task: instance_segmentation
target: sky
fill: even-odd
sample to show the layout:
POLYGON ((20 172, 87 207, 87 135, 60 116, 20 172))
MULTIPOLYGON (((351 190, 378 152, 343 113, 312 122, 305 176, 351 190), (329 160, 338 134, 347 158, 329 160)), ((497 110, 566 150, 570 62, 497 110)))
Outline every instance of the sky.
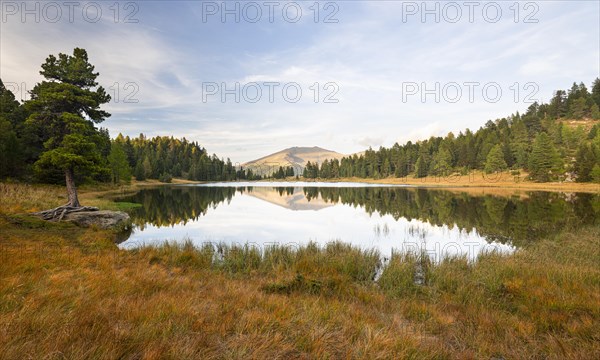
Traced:
POLYGON ((27 91, 42 80, 40 66, 49 54, 71 53, 76 46, 85 49, 100 75, 97 80, 114 97, 104 108, 113 115, 100 125, 109 129, 111 134, 183 137, 198 142, 210 152, 239 164, 293 146, 318 146, 346 154, 445 134, 469 128, 475 130, 488 121, 526 110, 533 101, 548 101, 556 89, 568 89, 574 81, 588 85, 600 74, 600 1, 497 1, 493 2, 399 1, 156 1, 26 2, 0 1, 0 78, 19 99, 28 99, 27 91))

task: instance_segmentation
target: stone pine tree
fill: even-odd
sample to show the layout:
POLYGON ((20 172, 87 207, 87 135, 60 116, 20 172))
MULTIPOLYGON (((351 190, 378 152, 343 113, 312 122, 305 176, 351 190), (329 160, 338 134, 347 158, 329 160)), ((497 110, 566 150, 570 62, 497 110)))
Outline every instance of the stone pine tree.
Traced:
POLYGON ((49 213, 53 217, 80 207, 76 185, 76 176, 100 171, 103 166, 102 157, 97 146, 101 135, 95 125, 105 120, 110 114, 100 109, 101 105, 108 103, 111 98, 96 81, 99 74, 94 71, 94 66, 89 62, 87 52, 83 49, 75 48, 72 55, 59 53, 58 57, 50 55, 42 65, 40 73, 46 79, 36 85, 31 92, 31 99, 25 104, 31 114, 26 122, 37 128, 44 141, 44 150, 35 166, 42 168, 58 168, 64 173, 68 197, 68 204, 49 213))

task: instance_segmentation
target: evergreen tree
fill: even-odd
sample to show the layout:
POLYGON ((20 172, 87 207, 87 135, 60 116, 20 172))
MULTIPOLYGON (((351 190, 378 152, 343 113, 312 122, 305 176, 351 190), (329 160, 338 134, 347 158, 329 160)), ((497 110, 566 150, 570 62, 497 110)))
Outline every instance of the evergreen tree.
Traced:
POLYGON ((144 181, 146 178, 144 169, 143 165, 141 161, 138 161, 135 168, 135 177, 137 181, 144 181))
POLYGON ((588 134, 588 139, 591 140, 595 139, 599 132, 599 124, 596 124, 591 128, 589 133, 588 134))
POLYGON ((46 80, 36 85, 31 92, 31 99, 25 104, 32 113, 27 121, 41 130, 40 134, 44 139, 45 151, 36 163, 38 168, 49 167, 62 170, 66 181, 68 197, 68 206, 79 207, 75 178, 77 173, 90 173, 102 171, 103 162, 98 147, 102 135, 94 125, 103 122, 110 114, 100 109, 100 106, 109 102, 110 97, 96 81, 98 74, 94 72, 94 66, 89 63, 87 52, 83 49, 75 48, 72 56, 60 53, 57 59, 53 54, 47 58, 40 72, 46 80))
POLYGON ((428 175, 428 171, 426 162, 423 155, 421 155, 417 160, 416 164, 415 165, 415 177, 418 178, 422 178, 427 176, 428 175))
POLYGON ((552 142, 546 133, 541 132, 536 138, 533 144, 532 150, 529 160, 530 178, 537 182, 547 182, 554 178, 560 168, 560 160, 552 142))
POLYGON ((21 173, 20 167, 24 157, 20 140, 17 134, 17 127, 22 121, 18 115, 21 106, 12 92, 5 87, 1 79, 0 80, 0 170, 0 179, 10 176, 14 176, 21 173))
POLYGON ((574 128, 567 126, 562 126, 562 138, 564 146, 563 149, 566 154, 570 156, 574 156, 581 143, 585 140, 586 136, 586 132, 584 126, 578 126, 574 128))
POLYGON ((592 180, 591 172, 596 162, 596 157, 590 145, 582 144, 577 152, 576 158, 575 169, 577 173, 577 182, 588 182, 592 180))
POLYGON ((600 107, 600 78, 596 78, 593 82, 590 96, 593 103, 600 107))
POLYGON ((441 148, 434 156, 433 161, 429 171, 439 176, 444 176, 448 175, 451 169, 452 158, 450 152, 445 148, 441 148))
POLYGON ((113 184, 118 184, 122 182, 129 183, 131 179, 131 170, 123 146, 119 141, 114 141, 111 147, 111 151, 108 157, 109 166, 111 170, 112 180, 113 184))
POLYGON ((499 145, 494 146, 487 156, 485 166, 485 173, 492 173, 505 170, 507 166, 502 149, 503 148, 499 145))
POLYGON ((590 174, 591 177, 593 182, 595 183, 599 183, 600 185, 600 166, 599 164, 595 164, 590 174))
POLYGON ((172 181, 172 176, 168 173, 164 173, 160 175, 158 180, 163 183, 171 183, 172 181))
POLYGON ((144 174, 144 178, 153 178, 153 174, 156 172, 153 169, 152 163, 151 162, 148 156, 146 156, 143 161, 142 163, 144 174))
POLYGON ((12 124, 6 119, 0 117, 0 179, 2 179, 12 175, 13 176, 19 173, 22 155, 20 143, 16 133, 13 128, 12 124))
POLYGON ((275 174, 274 173, 274 178, 278 179, 282 179, 285 178, 285 174, 284 170, 282 166, 281 165, 275 174))
POLYGON ((539 132, 542 128, 541 124, 541 120, 539 116, 539 103, 535 102, 529 106, 525 114, 523 115, 522 120, 527 129, 528 133, 533 136, 539 132))
POLYGON ((583 97, 581 97, 574 100, 573 100, 571 108, 572 117, 575 119, 582 119, 587 116, 590 112, 587 103, 587 99, 583 97))
POLYGON ((403 153, 399 155, 399 156, 395 166, 395 173, 394 175, 398 178, 407 176, 409 172, 408 164, 406 155, 403 153))
POLYGON ((600 108, 598 104, 594 103, 591 107, 590 112, 590 114, 593 120, 600 120, 600 108))
POLYGON ((563 90, 557 90, 549 105, 550 116, 553 118, 561 118, 566 116, 568 110, 567 105, 566 92, 563 90))

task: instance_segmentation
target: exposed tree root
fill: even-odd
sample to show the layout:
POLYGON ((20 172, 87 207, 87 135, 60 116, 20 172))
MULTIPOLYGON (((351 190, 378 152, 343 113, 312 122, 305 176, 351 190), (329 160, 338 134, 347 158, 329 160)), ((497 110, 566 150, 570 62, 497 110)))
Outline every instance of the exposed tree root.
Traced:
POLYGON ((68 204, 66 205, 60 206, 56 208, 42 211, 34 213, 34 215, 38 216, 45 220, 54 221, 61 221, 64 217, 66 215, 70 213, 85 211, 96 211, 100 210, 96 207, 90 207, 86 206, 74 207, 68 204))

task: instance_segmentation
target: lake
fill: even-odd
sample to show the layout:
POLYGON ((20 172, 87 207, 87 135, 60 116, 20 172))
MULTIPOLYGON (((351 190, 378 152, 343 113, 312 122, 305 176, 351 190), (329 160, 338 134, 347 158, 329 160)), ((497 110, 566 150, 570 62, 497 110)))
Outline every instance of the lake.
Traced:
POLYGON ((133 195, 124 197, 117 200, 142 204, 131 213, 134 226, 131 236, 118 246, 127 249, 170 242, 190 241, 199 246, 209 243, 216 245, 220 243, 255 246, 261 248, 275 244, 296 247, 312 241, 322 245, 337 240, 365 248, 377 248, 385 258, 393 252, 424 251, 436 261, 447 255, 462 255, 474 260, 481 251, 495 250, 507 253, 556 232, 581 226, 600 223, 600 198, 598 194, 574 193, 528 192, 515 196, 475 196, 462 192, 404 186, 351 183, 236 182, 186 185, 169 185, 143 189, 133 195))

